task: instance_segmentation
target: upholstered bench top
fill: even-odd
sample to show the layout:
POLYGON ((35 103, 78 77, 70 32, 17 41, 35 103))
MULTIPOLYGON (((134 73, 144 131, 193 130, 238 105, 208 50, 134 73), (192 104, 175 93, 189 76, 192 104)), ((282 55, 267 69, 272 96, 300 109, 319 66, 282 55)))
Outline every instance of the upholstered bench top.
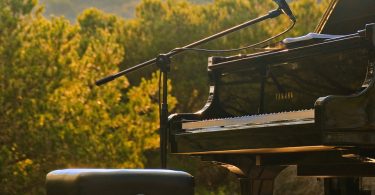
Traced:
POLYGON ((190 195, 194 194, 194 179, 190 174, 180 171, 149 169, 68 169, 64 170, 58 170, 48 173, 46 180, 47 195, 167 195, 171 194, 186 195, 190 195))

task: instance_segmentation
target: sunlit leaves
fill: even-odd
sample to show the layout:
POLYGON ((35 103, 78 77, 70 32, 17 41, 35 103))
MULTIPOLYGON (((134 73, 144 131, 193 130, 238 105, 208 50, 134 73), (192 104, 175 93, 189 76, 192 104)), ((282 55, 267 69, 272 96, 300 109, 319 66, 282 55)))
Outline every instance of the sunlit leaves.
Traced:
MULTIPOLYGON (((157 100, 158 80, 155 75, 151 81, 144 80, 139 87, 133 86, 126 95, 129 85, 125 77, 101 87, 94 86, 94 80, 118 71, 118 65, 123 61, 125 49, 123 45, 118 41, 122 39, 123 24, 117 17, 92 9, 85 12, 78 18, 78 24, 74 25, 64 18, 54 18, 48 20, 39 15, 27 15, 18 21, 15 29, 9 29, 9 34, 0 35, 1 40, 7 40, 6 44, 0 45, 1 83, 1 108, 0 123, 2 131, 0 135, 0 186, 7 186, 0 189, 0 194, 22 194, 26 192, 32 194, 42 194, 45 174, 52 169, 67 167, 116 167, 129 168, 142 167, 145 160, 143 156, 144 150, 158 147, 158 111, 157 100)), ((171 109, 175 104, 175 99, 171 98, 171 109)))
MULTIPOLYGON (((127 112, 126 120, 131 124, 128 129, 131 134, 132 139, 137 140, 136 144, 138 149, 142 150, 153 149, 159 147, 159 141, 158 128, 159 124, 158 119, 159 119, 158 92, 158 74, 153 74, 151 79, 149 80, 142 79, 142 80, 139 86, 128 91, 127 96, 129 98, 129 102, 126 106, 127 112), (147 121, 153 121, 152 123, 147 121)), ((174 108, 177 102, 175 98, 170 95, 168 97, 168 102, 170 110, 174 108)), ((169 81, 169 91, 172 89, 169 81)))

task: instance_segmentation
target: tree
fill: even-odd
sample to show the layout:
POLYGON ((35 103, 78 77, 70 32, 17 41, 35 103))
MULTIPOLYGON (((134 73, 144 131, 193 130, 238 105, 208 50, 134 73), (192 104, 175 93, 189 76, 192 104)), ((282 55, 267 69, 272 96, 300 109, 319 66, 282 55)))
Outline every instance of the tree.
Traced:
MULTIPOLYGON (((158 116, 157 97, 158 81, 156 73, 150 80, 144 80, 137 86, 127 89, 128 83, 125 77, 100 88, 93 86, 95 79, 118 71, 117 65, 122 61, 124 54, 124 48, 118 41, 122 28, 121 22, 117 17, 106 14, 97 10, 87 10, 78 18, 78 24, 73 25, 64 18, 54 18, 47 20, 37 11, 35 15, 30 13, 22 15, 17 19, 14 13, 10 14, 17 23, 13 26, 7 25, 11 32, 2 36, 7 48, 2 48, 0 58, 2 74, 1 87, 1 111, 0 122, 2 129, 0 136, 1 145, 0 152, 0 194, 42 194, 44 189, 44 180, 46 173, 54 169, 70 167, 118 167, 127 168, 142 167, 145 160, 142 152, 147 149, 158 147, 158 116), (123 93, 126 88, 127 92, 123 93)), ((175 104, 175 99, 170 97, 171 109, 175 104)), ((22 1, 24 6, 28 6, 27 2, 22 1)))

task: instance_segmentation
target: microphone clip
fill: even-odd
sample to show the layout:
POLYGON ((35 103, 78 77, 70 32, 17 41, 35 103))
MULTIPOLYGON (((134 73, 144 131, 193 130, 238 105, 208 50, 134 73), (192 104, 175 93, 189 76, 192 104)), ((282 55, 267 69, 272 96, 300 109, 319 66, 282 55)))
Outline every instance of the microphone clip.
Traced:
POLYGON ((284 0, 274 0, 278 5, 278 9, 280 10, 289 17, 292 22, 295 23, 296 21, 296 19, 286 1, 284 0))

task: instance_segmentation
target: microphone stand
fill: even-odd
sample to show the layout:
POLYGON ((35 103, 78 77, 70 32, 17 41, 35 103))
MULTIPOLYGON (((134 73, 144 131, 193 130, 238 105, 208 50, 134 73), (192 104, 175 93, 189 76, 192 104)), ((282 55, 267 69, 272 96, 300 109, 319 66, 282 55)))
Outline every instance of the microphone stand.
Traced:
POLYGON ((99 86, 109 82, 119 77, 147 66, 149 65, 156 64, 160 70, 162 77, 162 99, 161 103, 160 124, 160 141, 161 163, 161 167, 166 169, 167 165, 167 151, 168 121, 167 87, 168 73, 170 71, 171 57, 185 51, 184 49, 194 48, 195 47, 203 44, 226 35, 262 21, 268 19, 274 18, 278 16, 284 12, 280 8, 270 11, 268 14, 246 22, 223 31, 200 40, 192 43, 181 48, 178 48, 169 52, 165 54, 159 54, 156 58, 149 60, 137 65, 119 72, 96 81, 96 85, 99 86))

